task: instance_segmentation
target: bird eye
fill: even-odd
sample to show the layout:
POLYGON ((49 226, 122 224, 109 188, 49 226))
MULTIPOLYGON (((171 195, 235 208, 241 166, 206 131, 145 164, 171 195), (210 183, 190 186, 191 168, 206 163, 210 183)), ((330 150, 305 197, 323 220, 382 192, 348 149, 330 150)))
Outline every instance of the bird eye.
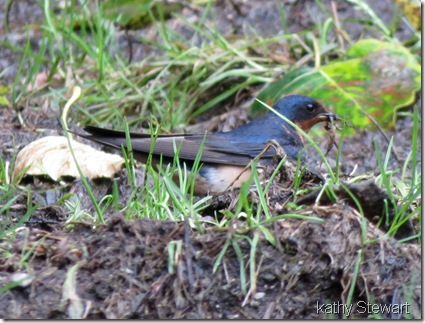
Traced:
POLYGON ((307 104, 306 107, 305 107, 308 112, 312 112, 317 108, 312 104, 307 104))

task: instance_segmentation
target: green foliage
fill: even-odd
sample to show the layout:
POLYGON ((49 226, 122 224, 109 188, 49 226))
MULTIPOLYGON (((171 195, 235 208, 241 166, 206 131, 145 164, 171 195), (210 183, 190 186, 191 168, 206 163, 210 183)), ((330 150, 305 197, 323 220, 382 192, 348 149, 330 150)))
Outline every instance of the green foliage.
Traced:
MULTIPOLYGON (((309 95, 317 99, 329 107, 344 119, 359 127, 367 127, 371 122, 369 116, 373 117, 380 125, 390 128, 394 125, 397 110, 413 103, 415 98, 415 93, 419 90, 421 82, 421 68, 415 57, 407 49, 397 42, 385 42, 374 39, 365 39, 354 44, 345 54, 345 59, 334 61, 326 65, 315 68, 303 67, 291 70, 280 80, 269 85, 257 96, 261 100, 267 102, 274 101, 284 95, 294 93, 309 95)), ((254 112, 260 110, 260 105, 255 102, 252 108, 254 112)))
POLYGON ((102 9, 105 15, 105 18, 118 24, 123 27, 133 29, 137 29, 147 25, 148 24, 155 21, 155 16, 161 15, 165 17, 174 12, 181 10, 183 7, 182 3, 170 1, 153 0, 107 0, 102 5, 102 9))
MULTIPOLYGON (((5 107, 9 107, 10 105, 10 103, 7 97, 7 93, 8 94, 10 90, 9 87, 8 87, 1 85, 0 86, 0 107, 7 106, 5 107)), ((1 79, 1 74, 0 77, 1 79)))
MULTIPOLYGON (((390 226, 387 234, 394 237, 398 231, 407 221, 418 222, 418 227, 421 227, 421 216, 422 207, 420 201, 422 190, 422 186, 421 177, 419 173, 418 164, 419 156, 417 155, 418 149, 419 119, 419 115, 416 109, 413 118, 414 123, 412 129, 412 144, 410 153, 404 164, 400 175, 400 170, 391 170, 388 165, 391 153, 392 139, 384 159, 379 152, 378 146, 375 141, 375 149, 378 161, 378 166, 381 174, 375 179, 377 183, 386 189, 390 198, 388 202, 392 207, 394 211, 394 216, 390 223, 385 223, 390 226)), ((422 237, 420 233, 413 236, 404 238, 403 242, 422 237)), ((388 222, 389 215, 387 210, 386 218, 388 222)))

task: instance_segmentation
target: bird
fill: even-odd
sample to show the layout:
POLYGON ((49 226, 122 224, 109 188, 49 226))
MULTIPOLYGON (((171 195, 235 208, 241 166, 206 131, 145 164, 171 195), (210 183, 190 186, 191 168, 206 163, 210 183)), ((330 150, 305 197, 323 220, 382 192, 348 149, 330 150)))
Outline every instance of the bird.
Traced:
MULTIPOLYGON (((201 166, 196 178, 194 194, 198 195, 215 194, 239 187, 250 178, 251 170, 247 165, 258 156, 258 168, 272 164, 277 151, 274 147, 264 151, 268 144, 272 141, 276 142, 284 151, 289 158, 295 160, 302 156, 301 152, 304 147, 304 137, 289 123, 270 110, 262 116, 240 127, 227 132, 211 132, 204 134, 163 134, 156 137, 145 133, 129 132, 133 154, 136 159, 146 163, 151 152, 151 158, 157 162, 161 159, 163 164, 172 163, 177 149, 180 162, 184 162, 190 171, 199 150, 203 146, 200 160, 201 166)), ((339 118, 336 115, 328 111, 317 101, 310 97, 302 95, 287 95, 276 101, 272 108, 302 129, 306 134, 316 124, 322 122, 328 123, 339 118)), ((82 129, 87 133, 76 133, 81 137, 116 149, 127 148, 126 132, 91 126, 86 126, 82 129)))

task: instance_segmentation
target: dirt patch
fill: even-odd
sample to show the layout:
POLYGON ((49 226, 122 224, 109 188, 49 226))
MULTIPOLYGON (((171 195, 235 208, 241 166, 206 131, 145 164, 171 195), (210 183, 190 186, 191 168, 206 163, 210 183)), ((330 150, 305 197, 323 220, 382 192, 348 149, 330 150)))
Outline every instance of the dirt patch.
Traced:
MULTIPOLYGON (((86 226, 80 226, 68 234, 48 232, 37 229, 26 230, 11 242, 14 255, 0 262, 2 285, 11 281, 16 272, 24 272, 33 276, 31 286, 11 289, 0 296, 0 313, 11 319, 51 318, 56 319, 73 317, 88 318, 127 318, 152 319, 188 318, 195 319, 252 318, 316 319, 326 317, 320 304, 346 303, 349 289, 354 279, 355 293, 351 318, 366 318, 370 313, 363 313, 363 305, 372 297, 379 304, 408 304, 412 317, 420 318, 420 249, 415 245, 401 245, 395 239, 384 237, 382 232, 368 223, 366 240, 379 239, 374 243, 369 243, 366 248, 362 247, 362 220, 357 211, 347 206, 337 205, 333 207, 306 208, 302 213, 320 218, 325 222, 315 222, 295 220, 280 220, 269 227, 277 241, 276 246, 271 245, 258 230, 249 235, 260 235, 255 254, 255 289, 249 289, 253 282, 248 279, 245 283, 250 296, 241 293, 241 266, 234 248, 229 247, 216 273, 212 274, 214 263, 227 240, 237 244, 244 255, 244 274, 249 277, 249 257, 253 247, 246 239, 238 238, 237 232, 247 225, 243 222, 234 222, 235 232, 224 232, 211 228, 203 235, 193 232, 186 223, 163 222, 144 220, 126 220, 119 216, 113 217, 108 224, 94 230, 86 226), (31 268, 20 268, 20 256, 33 249, 31 268), (170 269, 169 248, 172 243, 181 245, 181 250, 176 256, 170 269), (352 276, 358 257, 362 259, 357 278, 352 276), (75 279, 73 283, 65 283, 73 274, 75 279), (68 295, 75 290, 74 299, 68 295)), ((342 318, 345 314, 341 312, 335 317, 342 318)), ((384 313, 385 318, 395 317, 384 313)))

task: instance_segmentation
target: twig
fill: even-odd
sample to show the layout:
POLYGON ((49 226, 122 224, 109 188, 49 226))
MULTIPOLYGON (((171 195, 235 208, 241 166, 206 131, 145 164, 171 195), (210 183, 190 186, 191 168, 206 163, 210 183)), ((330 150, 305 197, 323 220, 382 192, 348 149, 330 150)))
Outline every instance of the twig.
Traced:
POLYGON ((341 34, 341 30, 342 30, 338 15, 336 2, 333 0, 331 2, 332 13, 334 18, 336 29, 336 30, 338 41, 342 50, 345 51, 345 47, 344 40, 341 34))

